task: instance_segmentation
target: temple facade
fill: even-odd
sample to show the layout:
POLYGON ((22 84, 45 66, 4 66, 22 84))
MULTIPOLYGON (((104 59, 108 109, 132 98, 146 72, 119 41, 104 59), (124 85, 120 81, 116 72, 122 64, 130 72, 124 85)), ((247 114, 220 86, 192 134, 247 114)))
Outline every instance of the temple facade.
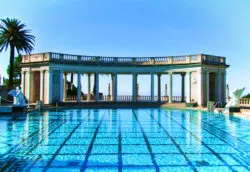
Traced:
POLYGON ((214 56, 203 54, 179 56, 153 57, 113 57, 91 56, 54 53, 42 53, 38 54, 24 55, 22 59, 22 78, 21 87, 22 91, 30 103, 34 103, 38 100, 42 101, 46 104, 52 104, 58 102, 62 102, 73 101, 77 102, 94 101, 111 101, 115 102, 120 101, 134 102, 141 101, 159 102, 164 101, 170 103, 178 101, 190 103, 196 102, 200 105, 205 105, 209 100, 222 103, 226 103, 226 70, 228 66, 225 57, 214 56), (132 96, 121 96, 117 95, 117 75, 128 74, 132 75, 132 83, 123 82, 129 87, 132 87, 132 96), (138 96, 137 79, 137 75, 151 75, 151 80, 150 84, 151 88, 151 94, 143 97, 138 96), (104 96, 99 94, 99 74, 106 74, 111 75, 110 95, 104 96), (69 95, 67 95, 68 86, 67 76, 74 73, 77 76, 76 93, 75 99, 69 99, 69 95), (181 75, 181 96, 177 98, 173 93, 173 75, 181 75), (161 95, 161 75, 169 75, 169 81, 168 86, 169 92, 168 97, 161 95), (86 95, 82 94, 81 85, 82 74, 87 74, 88 80, 88 91, 86 95), (91 90, 91 85, 90 78, 94 74, 94 80, 95 94, 91 90), (157 76, 157 88, 154 88, 155 85, 154 76, 157 76), (153 95, 155 89, 159 90, 157 96, 153 95))

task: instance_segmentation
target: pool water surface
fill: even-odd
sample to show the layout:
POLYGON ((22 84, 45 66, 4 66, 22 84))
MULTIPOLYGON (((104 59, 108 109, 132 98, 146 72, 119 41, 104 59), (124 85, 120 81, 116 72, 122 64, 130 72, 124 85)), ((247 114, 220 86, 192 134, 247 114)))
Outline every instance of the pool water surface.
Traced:
POLYGON ((242 118, 238 118, 226 115, 198 111, 186 110, 175 110, 156 108, 148 109, 77 109, 45 112, 41 113, 33 113, 26 115, 20 115, 0 116, 0 171, 218 171, 250 171, 250 121, 242 118))

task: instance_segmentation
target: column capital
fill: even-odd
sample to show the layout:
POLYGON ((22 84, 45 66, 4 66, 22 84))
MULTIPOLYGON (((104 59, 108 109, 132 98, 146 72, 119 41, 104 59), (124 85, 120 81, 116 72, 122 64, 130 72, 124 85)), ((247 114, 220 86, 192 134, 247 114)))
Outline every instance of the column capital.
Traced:
POLYGON ((181 75, 183 77, 187 74, 184 72, 182 72, 181 75))
POLYGON ((157 76, 160 77, 161 77, 161 73, 157 73, 157 76))
POLYGON ((168 72, 169 75, 173 75, 173 72, 168 72))

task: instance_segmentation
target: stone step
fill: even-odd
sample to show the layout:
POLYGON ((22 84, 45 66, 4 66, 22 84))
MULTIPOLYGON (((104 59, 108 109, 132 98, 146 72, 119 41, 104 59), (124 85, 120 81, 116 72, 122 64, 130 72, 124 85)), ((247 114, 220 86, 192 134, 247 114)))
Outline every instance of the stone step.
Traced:
POLYGON ((244 115, 250 115, 250 109, 241 109, 241 113, 244 115))

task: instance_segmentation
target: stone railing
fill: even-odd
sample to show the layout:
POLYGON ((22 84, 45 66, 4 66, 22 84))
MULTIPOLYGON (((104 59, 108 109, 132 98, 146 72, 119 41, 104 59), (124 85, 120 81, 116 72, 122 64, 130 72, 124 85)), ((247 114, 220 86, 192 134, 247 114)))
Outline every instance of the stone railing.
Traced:
MULTIPOLYGON (((117 97, 117 101, 120 102, 132 102, 133 100, 133 96, 131 95, 118 95, 117 97)), ((137 100, 135 101, 142 102, 151 102, 151 96, 137 96, 137 100)), ((112 97, 107 95, 103 95, 99 97, 99 101, 112 101, 111 98, 112 97)), ((173 96, 172 98, 172 102, 175 103, 180 103, 182 101, 181 96, 173 96)), ((77 96, 73 95, 69 96, 69 94, 66 99, 68 101, 77 101, 77 96)), ((167 96, 161 96, 161 102, 168 102, 169 100, 170 99, 165 97, 167 96)), ((85 96, 81 96, 81 101, 87 101, 87 95, 83 95, 85 96)), ((154 100, 155 102, 158 101, 158 96, 154 96, 154 100)), ((95 98, 92 94, 91 99, 92 102, 93 100, 94 102, 95 98)), ((184 99, 185 101, 185 98, 184 99)))
POLYGON ((178 64, 190 64, 195 63, 224 65, 226 64, 225 57, 221 57, 202 54, 195 55, 179 56, 154 57, 107 57, 95 56, 73 55, 68 54, 50 53, 40 53, 42 54, 38 54, 24 55, 22 59, 22 63, 43 62, 49 61, 53 62, 66 63, 77 63, 89 65, 93 64, 113 65, 111 64, 118 65, 157 65, 178 64))
POLYGON ((241 98, 239 102, 241 106, 250 106, 250 98, 241 98))

